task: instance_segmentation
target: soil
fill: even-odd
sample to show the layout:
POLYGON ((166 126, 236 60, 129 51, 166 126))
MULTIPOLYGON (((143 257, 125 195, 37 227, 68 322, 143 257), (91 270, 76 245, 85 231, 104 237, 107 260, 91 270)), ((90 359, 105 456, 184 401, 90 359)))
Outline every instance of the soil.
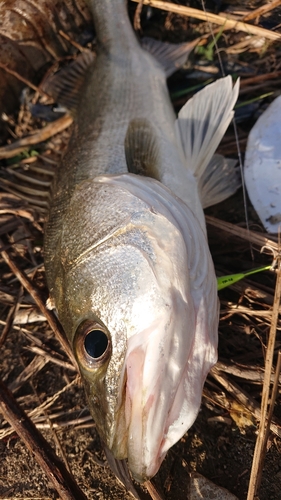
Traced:
MULTIPOLYGON (((47 407, 36 415, 39 429, 62 459, 62 452, 77 482, 89 499, 128 499, 132 498, 118 482, 108 467, 99 437, 89 415, 82 385, 75 371, 62 365, 68 360, 45 320, 11 327, 1 348, 0 367, 1 380, 7 385, 14 384, 25 368, 35 359, 45 359, 33 349, 38 346, 51 356, 41 368, 31 370, 30 378, 13 389, 14 394, 25 411, 36 409, 45 401, 62 391, 47 407)), ((223 486, 242 500, 246 499, 258 426, 258 421, 241 405, 210 375, 206 381, 202 404, 197 420, 184 437, 170 450, 157 475, 153 480, 157 488, 166 500, 187 500, 189 472, 197 471, 218 485, 223 486)), ((275 283, 274 273, 266 272, 254 276, 235 287, 220 292, 221 308, 219 359, 230 364, 257 369, 264 366, 265 345, 268 338, 275 283), (245 306, 244 312, 232 311, 236 306, 245 306)), ((24 498, 33 499, 57 499, 58 495, 33 456, 15 433, 5 434, 8 425, 0 415, 0 499, 24 498)), ((32 216, 36 213, 24 202, 9 194, 1 193, 0 208, 4 208, 1 223, 3 241, 18 266, 25 271, 32 270, 29 275, 44 299, 48 296, 44 275, 43 260, 43 215, 38 215, 29 220, 12 215, 8 208, 30 210, 32 216), (18 240, 16 231, 20 227, 22 231, 20 241, 11 243, 18 240)), ((208 237, 217 272, 223 274, 239 272, 253 267, 251 251, 248 241, 208 225, 208 237)), ((227 53, 226 49, 246 36, 232 32, 223 35, 220 42, 226 69, 235 68, 235 74, 250 75, 265 73, 280 68, 280 48, 270 44, 260 52, 227 53)), ((193 36, 208 29, 204 23, 167 13, 145 8, 142 15, 142 33, 172 42, 187 40, 187 32, 193 36)), ((281 500, 281 439, 271 432, 258 499, 263 500, 281 500)), ((22 310, 33 303, 29 294, 23 290, 7 266, 1 260, 0 319, 5 322, 12 305, 18 301, 22 310)), ((198 64, 219 68, 216 56, 210 61, 193 54, 187 67, 169 79, 169 87, 177 110, 190 94, 179 98, 179 92, 185 87, 202 82, 202 71, 198 77, 198 64)), ((210 215, 245 228, 244 201, 241 188, 232 198, 206 211, 210 215)), ((238 133, 241 138, 242 155, 245 148, 245 138, 257 117, 273 98, 273 94, 260 100, 257 106, 244 107, 244 115, 238 114, 238 133)), ((66 147, 68 132, 42 146, 39 152, 44 156, 57 159, 66 147)), ((262 385, 230 375, 229 379, 235 381, 260 404, 262 385)), ((221 153, 237 156, 233 130, 231 126, 220 148, 221 153)), ((276 78, 261 89, 256 89, 243 96, 243 100, 269 91, 276 92, 276 78)), ((249 225, 251 229, 263 231, 257 215, 248 202, 249 225)), ((263 256, 255 245, 252 250, 255 260, 254 267, 270 263, 270 256, 263 256)), ((259 19, 260 26, 273 24, 281 12, 275 10, 274 14, 259 19)), ((230 8, 230 4, 210 2, 206 5, 211 11, 230 8)), ((281 422, 281 400, 278 396, 275 406, 274 417, 281 422)), ((242 10, 256 8, 259 4, 244 4, 242 10)), ((280 324, 277 334, 276 353, 280 346, 280 324)), ((130 4, 130 14, 134 14, 135 6, 130 4)), ((238 2, 233 2, 236 9, 242 8, 238 2)), ((149 498, 144 490, 141 497, 149 498)), ((201 8, 197 2, 190 6, 201 8)), ((7 162, 2 161, 3 168, 7 168, 7 162)), ((18 116, 16 110, 13 117, 16 121, 18 116)))

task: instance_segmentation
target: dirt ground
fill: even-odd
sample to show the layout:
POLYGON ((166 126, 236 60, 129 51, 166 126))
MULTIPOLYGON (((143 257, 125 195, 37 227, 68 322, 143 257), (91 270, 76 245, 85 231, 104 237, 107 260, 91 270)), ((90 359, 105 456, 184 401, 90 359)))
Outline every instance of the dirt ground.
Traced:
MULTIPOLYGON (((3 343, 0 336, 0 375, 3 382, 11 388, 17 400, 27 412, 33 411, 33 418, 41 432, 57 452, 68 464, 77 482, 89 499, 118 500, 131 498, 119 484, 107 465, 98 434, 90 417, 80 380, 58 343, 44 318, 39 317, 38 321, 30 322, 30 318, 9 328, 3 343)), ((158 474, 153 480, 157 488, 166 500, 187 500, 188 476, 190 471, 197 471, 218 485, 224 486, 241 500, 246 499, 258 426, 258 420, 229 393, 213 376, 209 375, 205 385, 202 405, 197 420, 189 431, 169 452, 158 474)), ((265 349, 269 332, 275 284, 274 272, 263 272, 220 292, 221 306, 221 318, 219 330, 219 360, 227 366, 223 371, 228 381, 236 382, 240 391, 249 394, 260 405, 262 384, 253 379, 253 373, 260 373, 264 365, 265 349), (242 369, 244 376, 240 378, 230 370, 234 367, 242 369), (252 372, 251 378, 246 377, 247 370, 252 372)), ((0 218, 1 248, 6 248, 21 270, 25 270, 45 301, 48 295, 44 276, 43 255, 43 236, 44 218, 26 203, 3 190, 0 194, 0 218)), ((0 415, 0 499, 54 499, 59 497, 42 470, 23 443, 0 415)), ((271 263, 271 255, 260 254, 260 247, 253 245, 254 263, 248 241, 208 224, 208 238, 217 273, 222 275, 241 271, 271 263)), ((280 70, 280 47, 268 43, 259 50, 227 51, 245 39, 245 33, 225 32, 218 41, 226 71, 244 78, 280 70)), ((162 11, 144 9, 141 19, 142 33, 172 42, 182 41, 208 30, 205 23, 162 11)), ((278 431, 270 433, 259 496, 260 500, 281 500, 281 400, 278 396, 273 413, 278 431)), ((176 111, 191 94, 183 90, 206 80, 219 66, 215 53, 207 57, 206 53, 192 54, 186 68, 169 79, 169 87, 176 111)), ((259 115, 277 94, 280 84, 280 77, 273 77, 257 88, 251 84, 244 86, 239 102, 247 102, 249 98, 272 93, 256 102, 245 104, 237 113, 237 124, 243 156, 248 132, 259 115)), ((2 259, 0 263, 0 327, 4 329, 14 304, 18 304, 14 316, 20 312, 37 310, 29 294, 21 286, 2 259)), ((207 215, 244 228, 245 222, 243 195, 241 188, 232 198, 207 210, 207 215)), ((57 161, 65 149, 69 132, 64 132, 37 148, 42 156, 57 161)), ((216 2, 209 1, 206 7, 213 11, 237 10, 250 11, 262 4, 256 3, 247 4, 216 2)), ((260 26, 280 32, 281 8, 257 20, 260 26)), ((237 157, 233 128, 231 126, 219 149, 221 153, 237 157)), ((256 231, 264 231, 254 210, 248 201, 249 226, 256 231)), ((9 130, 19 127, 19 115, 16 109, 10 116, 7 126, 9 130)), ((1 160, 1 177, 5 178, 8 161, 1 160)), ((280 323, 276 343, 276 355, 280 347, 280 323)), ((30 128, 35 127, 36 119, 29 114, 30 128)), ((136 5, 130 5, 130 11, 132 18, 136 5)), ((194 2, 191 6, 200 8, 200 3, 194 2)), ((149 498, 146 492, 141 492, 142 498, 149 498)))

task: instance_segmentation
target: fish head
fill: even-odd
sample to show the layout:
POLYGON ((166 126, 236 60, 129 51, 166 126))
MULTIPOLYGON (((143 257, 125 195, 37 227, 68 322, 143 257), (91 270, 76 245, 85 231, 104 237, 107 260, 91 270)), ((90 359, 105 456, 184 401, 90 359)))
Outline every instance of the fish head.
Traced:
POLYGON ((118 176, 102 176, 83 183, 74 192, 63 228, 60 246, 61 269, 58 273, 55 300, 60 318, 71 343, 82 375, 91 412, 102 440, 116 459, 126 459, 133 476, 137 481, 142 482, 155 475, 169 448, 180 439, 194 421, 199 410, 203 385, 208 371, 216 361, 218 306, 215 275, 205 235, 191 210, 168 189, 156 181, 131 174, 125 174, 118 176))

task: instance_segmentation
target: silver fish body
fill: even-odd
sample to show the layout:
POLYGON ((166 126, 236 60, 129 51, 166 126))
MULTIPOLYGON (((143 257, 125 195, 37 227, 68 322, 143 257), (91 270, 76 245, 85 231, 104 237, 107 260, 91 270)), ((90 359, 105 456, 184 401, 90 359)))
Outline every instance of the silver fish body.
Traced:
MULTIPOLYGON (((91 3, 99 44, 99 51, 95 62, 87 74, 70 144, 53 186, 53 199, 46 227, 45 248, 45 265, 50 294, 78 362, 92 413, 102 440, 117 459, 127 459, 134 478, 142 482, 156 473, 167 451, 191 426, 199 410, 203 383, 210 368, 216 361, 218 306, 215 275, 208 247, 198 183, 215 148, 205 145, 206 131, 217 130, 216 122, 201 125, 201 137, 198 144, 189 142, 191 164, 189 169, 185 133, 188 123, 190 109, 181 114, 176 125, 165 82, 165 75, 159 64, 139 46, 129 22, 123 0, 110 1, 98 0, 91 3), (203 145, 204 156, 198 168, 192 164, 200 140, 203 145), (131 173, 138 165, 149 177, 131 173)), ((224 107, 217 118, 225 129, 231 118, 235 98, 229 80, 218 99, 217 108, 224 107), (221 106, 221 101, 230 97, 232 103, 221 106)), ((197 122, 198 99, 192 112, 197 122)))

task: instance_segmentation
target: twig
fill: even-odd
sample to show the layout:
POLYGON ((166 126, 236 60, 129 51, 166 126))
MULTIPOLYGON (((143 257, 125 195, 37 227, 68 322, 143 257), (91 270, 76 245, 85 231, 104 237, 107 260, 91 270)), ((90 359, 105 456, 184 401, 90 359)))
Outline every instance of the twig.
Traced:
POLYGON ((244 16, 243 17, 243 21, 254 19, 265 14, 281 4, 281 0, 273 0, 273 1, 258 8, 244 16))
POLYGON ((90 52, 92 51, 88 48, 86 48, 81 45, 69 37, 66 33, 61 30, 58 31, 58 32, 61 37, 62 37, 81 52, 90 52))
MULTIPOLYGON (((240 87, 241 88, 243 88, 253 84, 256 83, 279 78, 281 75, 281 71, 272 71, 274 72, 258 75, 256 75, 252 77, 246 78, 241 80, 240 87)), ((252 86, 251 89, 252 91, 252 86)))
POLYGON ((144 485, 146 488, 152 499, 153 500, 163 500, 163 498, 159 493, 154 485, 151 481, 146 481, 144 484, 144 485))
POLYGON ((45 141, 56 134, 63 131, 71 125, 73 121, 73 119, 70 115, 66 114, 66 115, 47 125, 45 127, 31 135, 20 139, 11 144, 4 146, 0 148, 0 159, 4 159, 11 158, 29 148, 29 146, 45 141))
POLYGON ((9 68, 4 64, 0 62, 0 68, 4 69, 6 72, 12 75, 20 81, 24 83, 24 84, 28 86, 33 90, 37 92, 41 95, 45 96, 50 97, 49 95, 38 87, 33 84, 28 80, 15 71, 9 68))
POLYGON ((59 359, 50 353, 49 353, 45 350, 35 346, 26 347, 26 349, 30 351, 35 353, 41 357, 45 358, 44 359, 64 368, 72 371, 76 371, 76 368, 71 364, 63 360, 59 359))
POLYGON ((37 374, 46 364, 49 360, 37 355, 32 360, 23 370, 8 386, 9 390, 13 392, 17 391, 22 385, 26 383, 29 379, 37 374))
POLYGON ((5 419, 11 424, 15 431, 25 443, 26 447, 34 454, 36 460, 45 472, 49 479, 60 496, 64 500, 87 500, 86 497, 79 487, 70 473, 66 469, 49 444, 37 429, 36 427, 17 403, 12 394, 0 380, 0 409, 5 419))
MULTIPOLYGON (((10 257, 8 253, 4 249, 1 253, 3 258, 14 274, 23 286, 33 298, 41 312, 44 314, 47 320, 57 339, 61 345, 63 350, 65 351, 73 364, 78 370, 77 364, 68 342, 66 339, 64 332, 60 324, 52 311, 48 310, 45 305, 38 291, 30 281, 26 275, 20 270, 10 257)), ((2 243, 0 239, 0 244, 2 247, 2 243)))
POLYGON ((2 347, 5 342, 9 332, 13 323, 15 313, 17 306, 17 304, 15 304, 10 307, 6 320, 5 325, 0 336, 0 348, 2 347))
POLYGON ((224 26, 224 30, 233 29, 245 32, 248 34, 257 35, 266 38, 270 40, 281 40, 281 35, 272 31, 229 18, 224 15, 218 15, 207 12, 206 15, 203 11, 196 9, 158 0, 132 0, 137 3, 143 2, 143 4, 163 10, 176 13, 185 16, 194 18, 224 26))
POLYGON ((4 343, 11 328, 12 327, 15 316, 18 310, 20 300, 21 300, 23 292, 23 289, 21 285, 16 301, 14 305, 12 305, 7 316, 6 320, 5 325, 1 334, 0 339, 0 349, 4 343))
MULTIPOLYGON (((10 214, 26 218, 32 222, 34 222, 34 216, 31 212, 26 209, 18 209, 20 208, 15 209, 8 207, 10 208, 0 209, 0 215, 5 214, 10 214)), ((30 209, 28 210, 33 210, 29 208, 31 207, 27 207, 30 209)))
POLYGON ((249 485, 248 491, 247 500, 253 500, 258 491, 260 485, 262 468, 265 451, 267 437, 266 426, 268 406, 270 386, 270 380, 272 369, 275 344, 278 318, 281 294, 281 268, 280 262, 277 271, 275 294, 272 314, 272 318, 267 349, 266 351, 265 368, 264 380, 261 407, 261 417, 257 439, 254 454, 249 485))
POLYGON ((140 18, 142 10, 143 4, 143 0, 141 0, 138 5, 135 12, 133 26, 134 24, 134 29, 137 31, 141 30, 141 23, 140 18))

